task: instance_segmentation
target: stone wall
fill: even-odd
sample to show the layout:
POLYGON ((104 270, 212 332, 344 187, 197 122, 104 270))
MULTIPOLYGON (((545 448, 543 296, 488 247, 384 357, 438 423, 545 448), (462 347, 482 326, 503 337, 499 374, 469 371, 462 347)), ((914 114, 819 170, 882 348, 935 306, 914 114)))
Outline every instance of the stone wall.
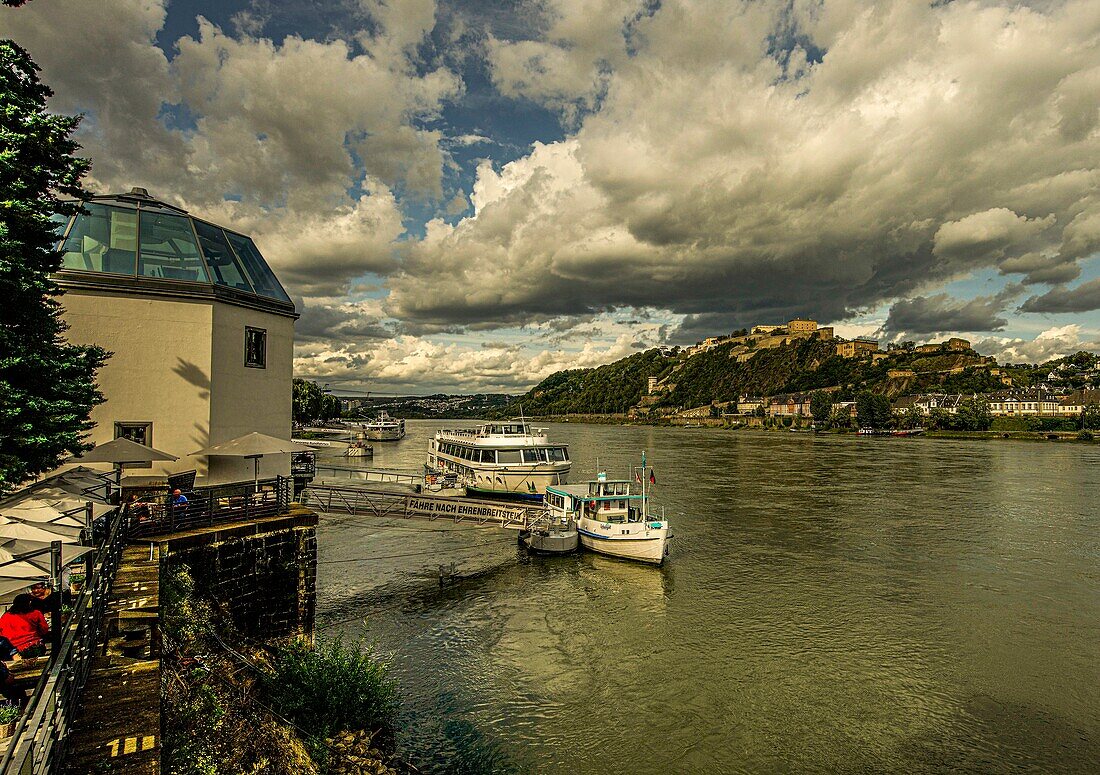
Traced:
POLYGON ((247 637, 261 639, 313 634, 316 597, 316 515, 304 509, 298 508, 289 515, 174 535, 162 539, 162 556, 167 567, 188 566, 196 585, 196 591, 221 606, 239 631, 247 637))

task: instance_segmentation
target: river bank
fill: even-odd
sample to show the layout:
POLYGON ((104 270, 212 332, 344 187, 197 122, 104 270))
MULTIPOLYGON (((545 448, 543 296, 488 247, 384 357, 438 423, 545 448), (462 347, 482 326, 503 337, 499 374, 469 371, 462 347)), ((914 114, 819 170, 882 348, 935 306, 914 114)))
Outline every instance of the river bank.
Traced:
MULTIPOLYGON (((630 417, 624 414, 593 415, 589 414, 555 415, 529 418, 533 421, 559 423, 578 423, 598 425, 639 426, 693 428, 701 427, 764 432, 811 432, 812 418, 792 417, 761 418, 757 417, 721 418, 702 417, 698 418, 668 417, 657 419, 630 417)), ((1043 442, 1067 442, 1087 444, 1100 444, 1100 433, 1073 431, 1041 431, 1005 430, 971 431, 927 430, 922 434, 928 438, 951 439, 1000 440, 1043 442)), ((829 429, 815 433, 839 435, 857 435, 857 429, 829 429)))

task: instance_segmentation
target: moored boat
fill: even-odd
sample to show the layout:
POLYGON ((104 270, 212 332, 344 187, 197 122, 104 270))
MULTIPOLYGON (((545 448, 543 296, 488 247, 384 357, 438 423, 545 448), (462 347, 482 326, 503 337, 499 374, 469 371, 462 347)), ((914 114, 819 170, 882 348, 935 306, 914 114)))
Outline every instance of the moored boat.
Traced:
POLYGON ((358 437, 365 440, 378 441, 392 441, 399 440, 405 437, 406 433, 404 420, 391 417, 383 410, 374 421, 362 425, 358 437))
POLYGON ((567 445, 550 441, 545 428, 532 428, 524 419, 482 424, 475 428, 439 430, 430 441, 425 469, 430 473, 455 473, 470 495, 501 496, 541 501, 548 485, 565 483, 571 466, 567 445))
POLYGON ((352 441, 342 454, 347 457, 362 457, 373 456, 373 447, 362 441, 352 441))
POLYGON ((643 459, 643 465, 637 478, 641 486, 637 491, 630 480, 609 480, 603 472, 595 480, 577 485, 553 485, 547 488, 547 506, 551 509, 573 514, 576 522, 579 542, 584 549, 615 557, 660 565, 668 554, 669 524, 663 517, 652 517, 649 513, 649 499, 645 489, 648 473, 643 459))

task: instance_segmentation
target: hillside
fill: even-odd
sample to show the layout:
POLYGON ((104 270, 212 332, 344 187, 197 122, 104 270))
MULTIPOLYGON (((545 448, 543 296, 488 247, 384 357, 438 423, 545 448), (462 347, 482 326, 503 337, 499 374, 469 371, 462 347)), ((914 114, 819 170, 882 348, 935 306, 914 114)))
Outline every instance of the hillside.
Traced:
POLYGON ((539 416, 576 413, 595 414, 624 413, 639 405, 667 410, 735 400, 741 395, 764 396, 831 388, 837 400, 851 400, 860 390, 871 390, 893 398, 908 393, 933 391, 956 392, 986 392, 1005 388, 994 362, 972 351, 921 353, 906 348, 880 354, 874 358, 847 358, 837 355, 835 341, 811 337, 754 350, 747 355, 744 341, 733 341, 693 355, 664 355, 656 348, 598 368, 569 370, 555 373, 502 410, 497 416, 518 414, 521 405, 526 415, 539 416), (659 379, 657 394, 647 397, 647 381, 651 375, 659 379))
POLYGON ((731 358, 732 343, 698 354, 679 363, 665 380, 666 391, 657 405, 688 407, 733 400, 742 395, 768 396, 780 393, 805 392, 826 388, 838 388, 838 400, 850 400, 857 392, 867 389, 894 397, 903 393, 942 390, 948 392, 984 392, 1004 388, 999 378, 991 374, 983 358, 972 351, 935 354, 925 354, 904 350, 892 351, 873 361, 869 358, 845 358, 837 355, 835 342, 810 338, 757 352, 744 363, 731 358), (914 371, 914 376, 891 379, 887 373, 894 370, 914 371))
POLYGON ((500 417, 518 415, 521 409, 527 416, 542 416, 556 414, 585 413, 608 414, 626 412, 639 401, 645 393, 649 376, 662 376, 675 362, 654 349, 637 353, 619 361, 598 368, 568 370, 555 373, 541 382, 526 394, 516 399, 494 415, 500 417))

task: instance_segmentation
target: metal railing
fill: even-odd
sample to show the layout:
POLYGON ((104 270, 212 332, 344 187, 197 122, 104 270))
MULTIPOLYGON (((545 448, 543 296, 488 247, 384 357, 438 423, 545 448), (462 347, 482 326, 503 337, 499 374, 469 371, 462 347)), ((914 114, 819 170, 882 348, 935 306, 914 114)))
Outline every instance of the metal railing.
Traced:
MULTIPOLYGON (((71 618, 50 656, 48 664, 23 712, 0 765, 0 775, 53 775, 63 769, 65 752, 79 698, 90 673, 110 588, 119 565, 125 544, 127 516, 117 512, 111 521, 107 536, 97 552, 89 574, 75 603, 71 618)), ((59 623, 55 620, 53 629, 60 631, 59 623)))
POLYGON ((293 478, 279 476, 273 479, 196 488, 184 494, 187 503, 177 503, 170 493, 128 504, 131 517, 130 536, 141 537, 211 526, 224 522, 245 521, 287 513, 292 499, 293 478))

